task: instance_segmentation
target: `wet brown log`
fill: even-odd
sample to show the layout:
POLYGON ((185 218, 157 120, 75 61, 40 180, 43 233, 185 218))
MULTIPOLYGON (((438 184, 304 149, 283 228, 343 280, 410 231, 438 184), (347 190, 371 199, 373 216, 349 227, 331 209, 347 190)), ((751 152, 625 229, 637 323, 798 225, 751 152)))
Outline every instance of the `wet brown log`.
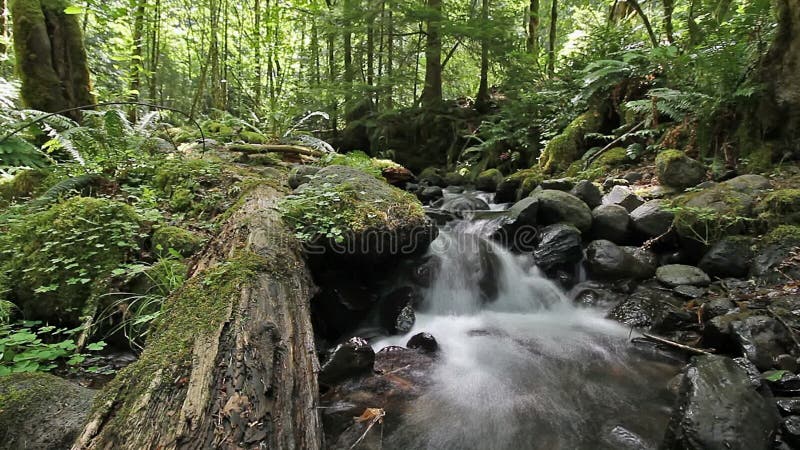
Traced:
POLYGON ((177 449, 222 448, 317 449, 321 447, 322 434, 318 410, 317 360, 310 321, 309 302, 313 287, 309 272, 301 256, 299 245, 281 221, 274 207, 284 193, 262 184, 249 192, 215 238, 205 249, 194 265, 189 282, 167 301, 154 333, 140 359, 120 373, 99 397, 87 423, 72 449, 177 449))

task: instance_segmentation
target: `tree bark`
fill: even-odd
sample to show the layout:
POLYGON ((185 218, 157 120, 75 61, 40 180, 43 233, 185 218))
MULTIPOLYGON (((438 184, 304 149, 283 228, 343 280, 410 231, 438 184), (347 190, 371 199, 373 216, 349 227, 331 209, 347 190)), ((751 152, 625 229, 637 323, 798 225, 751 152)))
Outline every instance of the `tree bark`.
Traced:
MULTIPOLYGON (((129 88, 129 101, 134 102, 138 102, 141 97, 142 79, 142 72, 144 61, 143 55, 144 43, 144 34, 145 12, 147 4, 147 0, 133 0, 130 6, 134 14, 131 56, 129 72, 130 81, 129 88)), ((137 120, 137 106, 131 106, 128 115, 129 121, 134 122, 137 120)))
POLYGON ((558 0, 552 0, 550 19, 549 39, 548 48, 547 73, 550 78, 554 77, 555 69, 555 51, 557 35, 558 5, 558 0))
POLYGON ((663 17, 665 30, 667 37, 667 39, 670 44, 674 44, 675 40, 674 35, 673 16, 674 10, 674 4, 675 0, 663 0, 664 18, 663 17))
POLYGON ((264 183, 246 194, 241 205, 226 222, 220 233, 206 248, 194 265, 189 281, 167 301, 155 330, 139 360, 125 369, 106 387, 73 449, 178 449, 219 448, 320 449, 322 436, 318 408, 317 362, 310 319, 309 304, 313 288, 310 274, 301 256, 299 244, 281 221, 275 205, 283 194, 264 183))
POLYGON ((421 96, 422 106, 428 108, 435 107, 442 103, 443 99, 442 86, 442 64, 441 60, 442 46, 440 31, 440 23, 442 19, 442 0, 427 0, 428 12, 429 17, 426 21, 427 42, 425 51, 426 61, 424 85, 421 96))
POLYGON ((483 31, 484 35, 481 41, 481 53, 479 89, 476 98, 476 110, 482 113, 488 112, 489 108, 490 97, 488 83, 489 53, 489 39, 487 35, 490 25, 488 20, 489 12, 489 0, 482 0, 481 17, 484 29, 483 31))
POLYGON ((795 0, 778 0, 776 4, 778 21, 778 28, 775 39, 762 62, 758 75, 765 88, 758 115, 762 123, 762 133, 768 137, 779 137, 787 139, 794 139, 800 136, 799 125, 800 127, 800 4, 795 0))
POLYGON ((530 7, 528 21, 527 52, 538 57, 539 51, 538 32, 540 24, 540 18, 539 14, 540 8, 540 0, 530 0, 530 7))
MULTIPOLYGON (((43 4, 38 0, 11 0, 9 7, 12 16, 15 52, 17 68, 22 80, 21 95, 25 104, 31 108, 47 112, 54 112, 70 108, 95 104, 95 100, 91 92, 89 70, 80 25, 76 15, 68 15, 63 11, 70 5, 64 0, 53 0, 43 4)), ((75 120, 80 120, 80 111, 67 114, 75 120)))

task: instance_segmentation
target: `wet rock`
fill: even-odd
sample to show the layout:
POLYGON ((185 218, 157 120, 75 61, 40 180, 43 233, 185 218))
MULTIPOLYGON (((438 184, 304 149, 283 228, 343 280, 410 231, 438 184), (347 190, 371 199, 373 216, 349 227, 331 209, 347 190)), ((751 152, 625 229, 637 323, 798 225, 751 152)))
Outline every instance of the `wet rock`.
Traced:
POLYGON ((791 355, 787 354, 783 354, 777 356, 775 360, 775 364, 778 369, 785 370, 796 373, 799 367, 797 359, 791 355))
POLYGON ((562 222, 572 224, 582 232, 586 232, 591 228, 592 220, 591 211, 585 203, 578 198, 566 192, 554 190, 540 190, 532 192, 529 198, 538 201, 538 223, 546 225, 562 222))
POLYGON ((715 317, 724 315, 733 310, 736 306, 732 301, 726 298, 718 298, 707 302, 702 305, 703 313, 703 317, 705 320, 709 320, 715 317))
POLYGON ((627 240, 630 221, 629 213, 625 208, 619 205, 600 205, 592 211, 592 224, 591 233, 594 239, 602 239, 611 241, 618 244, 623 244, 627 240))
POLYGON ((781 438, 788 444, 796 448, 800 448, 800 416, 795 415, 784 418, 781 425, 781 438))
POLYGON ((763 384, 761 376, 761 373, 755 365, 748 359, 744 357, 737 357, 732 359, 738 366, 744 370, 747 375, 749 380, 752 387, 756 389, 760 388, 763 384))
POLYGON ((639 286, 634 292, 610 311, 607 317, 627 326, 657 332, 672 331, 693 325, 693 316, 682 308, 683 302, 673 296, 646 286, 639 286))
POLYGON ((528 197, 514 204, 508 211, 508 216, 511 223, 516 226, 535 226, 538 224, 539 206, 539 201, 534 198, 528 197))
POLYGON ((590 209, 594 209, 602 203, 602 193, 597 185, 587 180, 581 180, 571 189, 570 193, 584 202, 590 209))
POLYGON ((490 208, 488 204, 483 200, 472 194, 462 194, 446 198, 441 206, 442 210, 459 217, 464 217, 466 213, 473 211, 489 210, 490 208))
POLYGON ((407 168, 400 166, 394 166, 392 167, 387 167, 381 170, 381 174, 386 181, 388 183, 396 187, 402 188, 409 182, 414 181, 414 174, 407 168))
POLYGON ((93 400, 98 391, 87 389, 71 382, 46 373, 16 373, 0 377, 0 447, 8 449, 22 450, 65 449, 69 448, 83 429, 92 407, 93 400))
POLYGON ((620 450, 641 450, 650 448, 644 440, 637 434, 621 426, 615 426, 605 439, 608 443, 613 445, 613 448, 620 450))
POLYGON ((744 237, 725 237, 720 241, 713 245, 700 261, 698 267, 713 277, 724 278, 736 278, 745 277, 749 271, 753 255, 751 248, 752 241, 748 238, 744 237))
POLYGON ((586 249, 586 265, 591 275, 597 278, 616 280, 628 278, 639 279, 643 279, 650 276, 648 268, 641 265, 637 259, 620 247, 610 241, 604 240, 597 240, 590 243, 586 249))
POLYGON ((646 278, 650 278, 655 275, 658 264, 658 256, 650 250, 641 247, 627 246, 623 246, 622 248, 626 253, 634 258, 638 264, 637 271, 640 276, 636 277, 642 279, 646 278))
POLYGON ((663 285, 673 288, 683 285, 704 286, 708 286, 711 281, 707 274, 698 268, 692 266, 675 264, 658 267, 656 273, 656 277, 663 285))
POLYGON ((421 295, 414 289, 410 287, 402 287, 391 292, 384 298, 380 300, 379 314, 381 326, 391 334, 404 334, 411 330, 414 324, 415 320, 414 306, 421 303, 421 295))
POLYGON ((567 178, 563 178, 559 179, 554 179, 546 180, 542 181, 540 185, 542 189, 549 190, 556 190, 569 192, 574 186, 574 182, 567 178))
POLYGON ((539 244, 534 253, 534 259, 539 267, 544 271, 548 271, 558 266, 571 265, 576 263, 582 260, 583 254, 580 231, 572 225, 564 224, 555 224, 543 228, 540 232, 539 244))
POLYGON ((464 193, 466 189, 463 186, 449 185, 445 188, 444 187, 444 192, 454 194, 459 194, 464 193))
POLYGON ((777 398, 776 401, 776 405, 781 414, 790 416, 795 415, 795 416, 800 415, 800 398, 777 398))
POLYGON ((576 285, 569 290, 568 297, 577 305, 592 307, 607 307, 618 302, 621 294, 614 291, 612 287, 608 284, 596 281, 586 281, 576 285))
POLYGON ((421 202, 426 203, 430 203, 435 201, 443 197, 443 189, 438 186, 429 186, 421 189, 417 195, 421 202))
POLYGON ((740 320, 732 321, 730 325, 732 334, 743 354, 749 359, 761 370, 767 370, 773 367, 776 359, 779 355, 786 353, 787 349, 791 347, 791 338, 783 325, 773 318, 768 316, 753 315, 740 320))
POLYGON ((677 407, 672 416, 662 447, 670 449, 705 450, 765 450, 771 448, 772 436, 778 423, 777 413, 772 405, 754 390, 745 372, 730 359, 722 356, 701 356, 694 358, 687 369, 677 407))
POLYGON ((466 177, 462 175, 458 172, 447 172, 443 177, 443 182, 449 187, 461 187, 465 185, 468 181, 466 177))
POLYGON ((358 375, 369 373, 373 370, 373 366, 375 361, 375 354, 371 346, 363 339, 358 337, 354 337, 342 344, 340 344, 331 351, 327 360, 322 364, 319 376, 320 383, 330 384, 358 375))
POLYGON ((761 378, 766 381, 772 392, 777 395, 792 396, 797 396, 800 392, 800 376, 785 370, 768 370, 761 375, 761 378))
POLYGON ((694 186, 704 180, 706 176, 706 167, 698 161, 688 157, 685 153, 679 150, 667 150, 660 153, 656 159, 656 172, 661 184, 672 187, 682 189, 694 186))
POLYGON ((434 255, 428 257, 412 271, 412 280, 417 284, 423 287, 430 287, 433 283, 441 265, 441 258, 434 255))
POLYGON ((495 204, 516 202, 518 193, 521 186, 521 180, 515 179, 510 179, 506 178, 498 184, 495 193, 494 200, 495 204))
POLYGON ((602 202, 605 205, 619 205, 625 208, 629 213, 641 205, 645 203, 643 199, 634 193, 629 187, 623 186, 614 186, 609 193, 603 197, 602 202))
POLYGON ((634 229, 648 237, 656 237, 666 233, 672 224, 674 219, 674 214, 664 209, 663 201, 659 200, 651 200, 639 206, 631 212, 630 216, 634 229))
POLYGON ((410 338, 406 345, 407 348, 412 349, 418 350, 427 353, 436 353, 439 348, 438 343, 433 335, 427 332, 423 332, 415 335, 410 338))
POLYGON ((307 165, 298 165, 291 170, 288 181, 290 188, 297 189, 301 185, 309 182, 313 176, 319 172, 321 168, 319 167, 307 165))
POLYGON ((681 285, 674 288, 673 292, 684 298, 691 299, 696 299, 702 297, 707 291, 707 289, 690 285, 681 285))

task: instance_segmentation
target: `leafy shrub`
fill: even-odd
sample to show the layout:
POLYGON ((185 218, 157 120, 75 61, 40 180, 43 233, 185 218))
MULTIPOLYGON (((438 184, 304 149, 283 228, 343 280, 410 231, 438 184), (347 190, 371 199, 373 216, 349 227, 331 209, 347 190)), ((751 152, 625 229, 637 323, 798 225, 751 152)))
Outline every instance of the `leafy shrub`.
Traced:
POLYGON ((324 166, 337 165, 351 167, 370 174, 382 180, 382 170, 388 168, 399 167, 399 165, 390 160, 372 158, 362 151, 354 151, 345 154, 333 153, 326 154, 320 159, 319 163, 324 166))
MULTIPOLYGON (((38 372, 46 372, 56 368, 61 362, 69 366, 77 366, 85 360, 88 354, 80 352, 73 338, 81 329, 75 329, 57 328, 53 326, 41 326, 41 322, 29 321, 11 325, 7 324, 0 324, 0 377, 13 373, 38 372)), ((86 350, 92 352, 102 350, 106 344, 102 341, 87 345, 86 350)), ((98 368, 89 368, 91 372, 98 368)))

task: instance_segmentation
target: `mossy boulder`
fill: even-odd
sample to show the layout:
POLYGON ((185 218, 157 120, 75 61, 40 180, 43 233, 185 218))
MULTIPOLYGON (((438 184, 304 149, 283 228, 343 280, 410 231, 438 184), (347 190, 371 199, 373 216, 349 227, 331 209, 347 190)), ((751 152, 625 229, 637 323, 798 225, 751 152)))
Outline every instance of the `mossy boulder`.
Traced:
POLYGON ((568 223, 573 225, 582 232, 589 231, 592 225, 592 213, 588 206, 580 199, 566 192, 554 190, 539 190, 534 192, 528 197, 538 202, 538 224, 547 225, 557 223, 568 223))
POLYGON ((671 210, 675 215, 675 226, 678 233, 684 237, 700 241, 707 244, 714 243, 724 236, 739 233, 746 229, 746 225, 752 219, 755 200, 759 194, 770 186, 769 180, 759 175, 743 175, 700 191, 687 193, 677 197, 673 201, 671 210))
POLYGON ((67 380, 45 373, 16 373, 0 378, 0 441, 3 448, 24 450, 63 449, 70 447, 83 428, 97 391, 87 389, 67 380))
POLYGON ((203 242, 203 238, 188 230, 174 226, 164 226, 155 230, 151 239, 153 250, 158 254, 163 255, 167 255, 170 249, 177 251, 182 257, 188 257, 194 254, 201 246, 203 242))
POLYGON ((160 197, 167 199, 171 210, 175 212, 185 213, 191 217, 213 217, 228 209, 234 199, 230 194, 235 191, 231 189, 232 185, 242 180, 242 176, 225 169, 219 160, 211 159, 183 158, 168 159, 158 168, 153 177, 152 183, 156 188, 160 197))
POLYGON ((35 193, 40 190, 43 182, 48 177, 48 172, 40 169, 23 170, 16 174, 10 181, 0 182, 0 207, 4 206, 16 201, 30 198, 35 193))
POLYGON ((546 177, 546 176, 539 167, 532 167, 534 168, 524 169, 508 176, 498 185, 498 190, 507 191, 513 188, 518 192, 515 198, 507 201, 512 201, 521 198, 527 197, 546 177))
POLYGON ((427 218, 421 203, 412 194, 405 192, 352 167, 340 166, 328 166, 319 171, 309 182, 301 186, 281 203, 282 216, 295 228, 297 236, 306 242, 309 256, 317 260, 334 260, 368 264, 385 262, 404 254, 423 253, 436 235, 436 228, 427 218))
POLYGON ((446 187, 447 185, 444 179, 444 174, 442 170, 438 168, 434 167, 428 167, 422 170, 417 178, 420 183, 424 185, 437 186, 442 187, 446 187))
MULTIPOLYGON (((615 147, 604 152, 594 160, 584 169, 586 162, 583 158, 570 165, 566 172, 567 176, 580 176, 587 179, 594 179, 607 176, 613 169, 634 161, 628 156, 626 148, 620 147, 615 147)), ((589 151, 587 155, 593 152, 589 151)))
POLYGON ((239 133, 242 140, 247 143, 254 144, 265 144, 269 142, 269 139, 261 133, 245 130, 239 133))
POLYGON ((467 183, 466 177, 457 171, 452 171, 454 172, 449 172, 444 175, 443 178, 444 183, 448 186, 462 186, 467 183))
POLYGON ((661 184, 671 187, 682 189, 695 186, 705 179, 707 169, 702 163, 689 157, 682 151, 673 149, 664 151, 658 154, 656 158, 656 172, 661 184))
POLYGON ((800 189, 782 189, 771 192, 762 198, 755 207, 755 212, 760 220, 769 226, 773 227, 781 224, 800 225, 800 189))
POLYGON ((575 119, 565 128, 563 132, 552 139, 547 143, 539 159, 539 167, 547 174, 566 170, 570 165, 580 157, 584 148, 584 136, 589 133, 597 132, 602 124, 602 118, 600 114, 596 112, 591 111, 580 115, 575 119))
POLYGON ((0 270, 14 282, 8 297, 21 308, 26 318, 71 324, 76 324, 92 296, 98 292, 115 269, 133 258, 140 250, 141 220, 131 206, 111 200, 85 197, 74 197, 47 210, 26 217, 24 221, 9 225, 0 238, 0 256, 4 257, 0 270))
POLYGON ((498 169, 494 168, 493 169, 489 169, 482 172, 476 177, 475 181, 476 189, 488 192, 494 192, 497 188, 498 184, 503 181, 504 177, 498 169))

